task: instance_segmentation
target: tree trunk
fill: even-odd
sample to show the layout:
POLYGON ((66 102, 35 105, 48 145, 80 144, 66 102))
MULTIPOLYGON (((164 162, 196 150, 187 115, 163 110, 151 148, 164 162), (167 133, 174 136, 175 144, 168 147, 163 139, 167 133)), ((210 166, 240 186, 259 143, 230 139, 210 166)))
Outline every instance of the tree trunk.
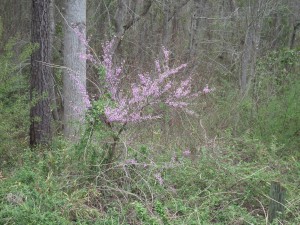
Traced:
POLYGON ((201 18, 203 15, 203 11, 205 7, 206 3, 206 0, 194 0, 193 3, 192 11, 193 11, 191 19, 190 33, 189 42, 189 57, 192 58, 194 57, 199 49, 199 46, 198 46, 200 38, 200 33, 201 23, 200 25, 201 18))
POLYGON ((136 14, 129 19, 126 19, 126 14, 127 16, 128 11, 127 7, 129 3, 127 0, 118 0, 117 5, 117 9, 115 13, 114 20, 114 24, 116 31, 114 42, 114 45, 112 49, 112 56, 116 52, 126 31, 141 19, 147 14, 151 6, 153 1, 149 0, 146 0, 143 4, 142 11, 138 14, 136 14))
POLYGON ((64 72, 63 83, 64 116, 63 118, 64 126, 64 134, 66 138, 73 140, 78 140, 80 136, 80 132, 84 123, 86 113, 88 104, 88 98, 86 90, 86 60, 83 59, 86 55, 86 0, 66 0, 66 12, 65 17, 66 21, 64 39, 64 64, 66 68, 64 72))
POLYGON ((46 144, 50 142, 51 138, 51 114, 49 96, 49 89, 50 69, 48 65, 50 58, 50 46, 49 7, 50 0, 38 1, 40 0, 32 0, 32 25, 31 29, 32 33, 32 42, 39 45, 38 49, 31 55, 31 67, 30 90, 30 99, 35 104, 31 107, 30 114, 31 123, 30 130, 30 145, 33 146, 39 144, 46 144))
POLYGON ((169 0, 164 0, 163 7, 164 17, 163 22, 162 39, 162 46, 169 48, 168 44, 169 38, 169 24, 170 10, 171 4, 169 0))
POLYGON ((263 9, 261 7, 263 0, 261 0, 254 3, 249 8, 247 22, 247 28, 244 43, 244 47, 242 56, 241 69, 241 93, 245 93, 250 82, 254 75, 255 71, 256 58, 259 47, 262 18, 264 16, 262 13, 263 9))
MULTIPOLYGON (((60 118, 59 117, 58 111, 56 94, 55 89, 55 79, 53 71, 54 70, 50 67, 51 72, 51 76, 49 80, 49 92, 51 105, 51 109, 53 118, 55 121, 59 121, 60 118)), ((54 43, 55 27, 54 8, 54 0, 50 0, 49 10, 50 32, 50 61, 52 64, 53 60, 53 56, 52 51, 54 43)))

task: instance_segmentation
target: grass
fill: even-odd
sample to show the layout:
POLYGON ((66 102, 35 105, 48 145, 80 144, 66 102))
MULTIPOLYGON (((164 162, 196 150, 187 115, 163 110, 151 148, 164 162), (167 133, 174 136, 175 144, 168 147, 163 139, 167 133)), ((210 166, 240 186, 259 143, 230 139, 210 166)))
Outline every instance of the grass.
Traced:
POLYGON ((120 159, 109 165, 90 165, 87 161, 83 167, 77 167, 84 162, 74 160, 74 149, 69 147, 61 140, 57 140, 55 147, 50 150, 27 150, 22 160, 24 164, 9 174, 2 170, 0 194, 0 224, 266 224, 270 184, 274 180, 279 181, 286 187, 288 195, 285 214, 277 219, 283 223, 299 224, 300 220, 299 199, 297 188, 300 182, 299 175, 300 163, 291 157, 284 160, 269 153, 274 150, 254 139, 250 144, 249 136, 238 138, 218 139, 213 147, 204 145, 192 155, 183 155, 184 150, 177 145, 161 150, 159 145, 127 147, 127 158, 120 159))

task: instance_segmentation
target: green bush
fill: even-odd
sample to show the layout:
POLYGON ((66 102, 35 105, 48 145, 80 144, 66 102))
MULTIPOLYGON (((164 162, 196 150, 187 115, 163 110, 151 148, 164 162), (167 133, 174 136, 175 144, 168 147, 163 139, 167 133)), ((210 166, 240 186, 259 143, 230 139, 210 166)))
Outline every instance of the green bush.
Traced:
POLYGON ((300 56, 299 51, 295 50, 284 49, 280 51, 273 52, 262 59, 258 64, 257 79, 255 83, 253 94, 253 100, 256 112, 255 113, 255 124, 254 129, 255 136, 259 138, 263 141, 270 144, 274 142, 274 141, 283 146, 282 150, 278 153, 287 155, 288 154, 297 154, 300 143, 300 103, 300 79, 299 81, 300 56))

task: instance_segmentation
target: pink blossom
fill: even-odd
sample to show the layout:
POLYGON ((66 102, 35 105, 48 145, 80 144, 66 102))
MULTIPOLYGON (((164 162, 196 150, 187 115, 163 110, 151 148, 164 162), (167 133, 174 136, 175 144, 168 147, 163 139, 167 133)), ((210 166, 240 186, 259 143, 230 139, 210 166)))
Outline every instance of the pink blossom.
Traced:
POLYGON ((180 98, 185 97, 191 93, 191 79, 189 76, 189 78, 181 82, 180 86, 179 86, 175 92, 175 98, 180 98))
POLYGON ((169 58, 170 52, 163 46, 162 48, 164 56, 164 62, 165 60, 164 65, 164 69, 167 70, 169 69, 169 58))
POLYGON ((154 173, 154 176, 161 186, 162 184, 163 186, 164 181, 163 178, 162 178, 160 173, 156 173, 155 175, 154 173))
POLYGON ((103 45, 103 58, 102 65, 104 66, 106 74, 106 87, 109 93, 110 93, 113 100, 117 101, 120 88, 119 86, 121 81, 120 76, 123 68, 123 64, 119 67, 114 68, 112 57, 112 53, 111 53, 114 42, 114 38, 112 41, 108 42, 107 41, 105 45, 103 45))
POLYGON ((138 81, 131 84, 130 94, 124 96, 124 93, 128 93, 126 90, 122 90, 121 84, 121 77, 123 69, 123 64, 119 67, 113 66, 112 53, 111 55, 114 40, 103 44, 103 60, 101 63, 105 70, 106 90, 110 95, 116 106, 107 106, 105 109, 105 114, 109 122, 140 122, 146 120, 151 120, 161 118, 161 115, 155 112, 154 106, 163 103, 171 107, 188 110, 189 102, 192 98, 197 97, 197 94, 191 92, 191 77, 189 76, 184 80, 179 83, 171 80, 171 76, 178 74, 181 71, 188 65, 182 64, 176 67, 170 68, 168 65, 170 52, 163 47, 164 60, 161 64, 157 59, 155 62, 155 66, 157 74, 145 73, 138 74, 138 81), (148 111, 149 107, 151 107, 151 112, 148 111), (123 93, 122 97, 120 93, 123 93), (163 67, 160 66, 162 63, 163 67))
POLYGON ((137 163, 138 162, 134 159, 128 159, 123 163, 126 165, 136 165, 137 163))
POLYGON ((161 73, 161 69, 160 64, 158 60, 155 60, 155 64, 157 72, 160 73, 161 73))
POLYGON ((81 30, 78 26, 74 25, 73 26, 73 30, 77 36, 80 42, 85 46, 87 47, 86 52, 82 53, 83 52, 79 53, 79 58, 84 61, 87 60, 91 62, 96 65, 99 64, 96 59, 95 59, 93 54, 91 54, 89 44, 90 39, 87 39, 85 34, 86 30, 85 27, 81 30))
POLYGON ((202 92, 205 94, 207 94, 213 91, 213 89, 209 88, 208 85, 207 83, 202 92))
POLYGON ((183 150, 183 155, 185 156, 189 156, 191 153, 192 152, 188 149, 187 148, 184 152, 183 150))
POLYGON ((84 107, 86 108, 90 108, 91 106, 91 105, 88 94, 86 90, 86 88, 82 81, 80 81, 79 76, 78 74, 74 73, 73 73, 69 71, 68 74, 76 87, 76 90, 78 90, 80 94, 81 97, 82 95, 82 100, 84 103, 84 107))

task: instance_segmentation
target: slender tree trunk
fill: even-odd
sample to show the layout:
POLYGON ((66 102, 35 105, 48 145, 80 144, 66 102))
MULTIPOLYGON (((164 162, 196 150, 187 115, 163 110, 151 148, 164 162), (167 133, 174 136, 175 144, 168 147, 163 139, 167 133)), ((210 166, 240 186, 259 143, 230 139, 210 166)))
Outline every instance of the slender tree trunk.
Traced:
POLYGON ((46 65, 50 60, 50 38, 49 15, 49 6, 50 0, 38 1, 40 0, 32 0, 32 25, 31 29, 32 35, 32 42, 39 45, 38 49, 32 54, 31 61, 31 68, 30 91, 30 98, 33 104, 30 111, 31 124, 30 129, 30 145, 33 146, 39 144, 46 144, 50 142, 51 138, 51 114, 49 96, 49 91, 50 69, 48 65, 46 65))
POLYGON ((170 10, 171 4, 169 0, 164 0, 163 7, 164 16, 163 23, 162 40, 162 45, 167 48, 169 47, 168 44, 170 32, 169 31, 169 26, 170 10))
POLYGON ((203 16, 203 10, 205 6, 206 2, 206 0, 194 0, 193 3, 192 11, 193 11, 191 19, 190 33, 189 42, 189 57, 191 58, 196 55, 197 51, 198 50, 199 50, 198 46, 200 37, 199 33, 200 27, 201 16, 203 16))
POLYGON ((86 0, 66 0, 66 9, 65 20, 66 18, 64 41, 64 65, 68 68, 64 70, 63 85, 64 115, 63 119, 64 125, 64 135, 69 139, 74 140, 78 140, 80 136, 80 132, 83 128, 87 106, 88 97, 86 91, 86 60, 83 59, 86 54, 86 0))
POLYGON ((242 56, 241 69, 241 92, 244 93, 247 89, 248 85, 253 77, 255 72, 256 57, 259 48, 260 40, 261 25, 263 17, 263 9, 261 8, 263 0, 258 0, 260 1, 255 2, 251 5, 249 7, 247 22, 247 28, 244 43, 244 47, 242 56))

